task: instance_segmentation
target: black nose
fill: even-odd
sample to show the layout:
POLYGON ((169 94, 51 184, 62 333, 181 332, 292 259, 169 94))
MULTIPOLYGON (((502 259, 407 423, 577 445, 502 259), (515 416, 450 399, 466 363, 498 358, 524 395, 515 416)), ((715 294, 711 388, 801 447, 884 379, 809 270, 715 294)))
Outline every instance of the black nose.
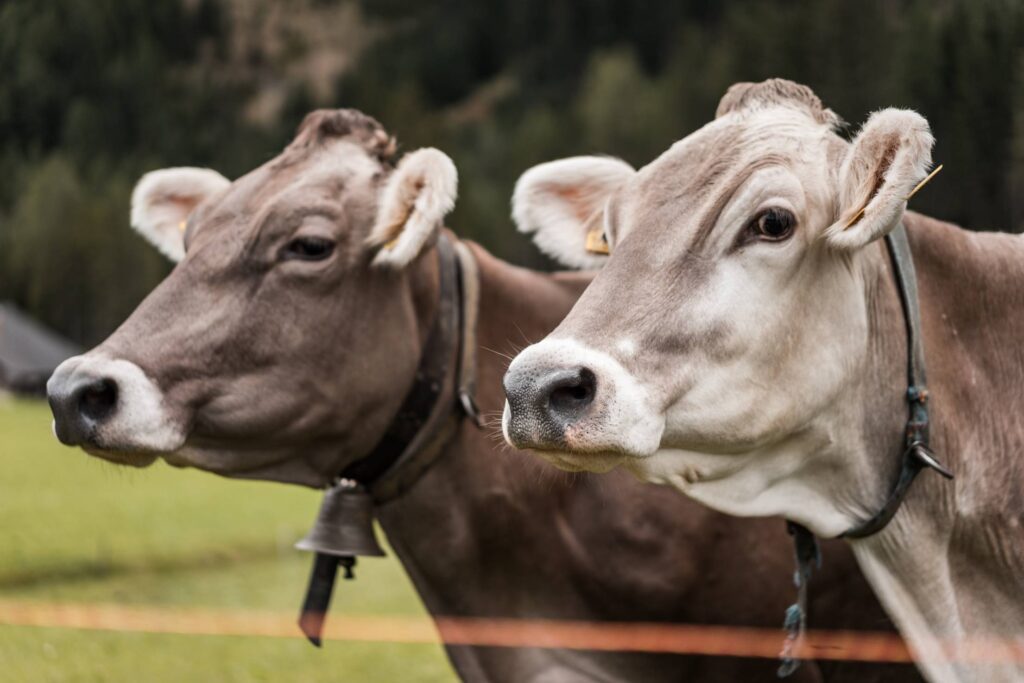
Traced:
POLYGON ((580 366, 553 370, 526 369, 510 371, 504 381, 511 418, 508 433, 513 443, 520 447, 541 448, 558 448, 564 445, 565 432, 568 427, 584 418, 592 408, 597 390, 596 374, 588 368, 580 366))
POLYGON ((118 402, 118 386, 114 380, 106 377, 75 377, 60 379, 55 377, 48 386, 48 399, 54 418, 56 433, 60 441, 68 445, 81 445, 93 441, 96 426, 110 417, 116 410, 118 402))

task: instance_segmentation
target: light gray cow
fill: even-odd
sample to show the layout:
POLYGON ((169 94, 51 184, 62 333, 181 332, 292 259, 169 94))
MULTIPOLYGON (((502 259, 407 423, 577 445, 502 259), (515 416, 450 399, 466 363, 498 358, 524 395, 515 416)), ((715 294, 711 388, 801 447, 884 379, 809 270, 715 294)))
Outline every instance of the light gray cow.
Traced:
POLYGON ((851 143, 836 134, 838 119, 808 88, 783 80, 733 86, 720 103, 716 118, 639 171, 613 159, 585 157, 544 164, 525 173, 516 190, 514 212, 521 229, 536 233, 538 244, 564 259, 582 258, 585 234, 602 229, 612 248, 605 267, 558 329, 517 356, 506 376, 505 438, 569 470, 606 471, 620 465, 645 480, 666 483, 719 510, 742 516, 779 515, 804 525, 822 537, 836 537, 875 515, 894 489, 902 458, 907 417, 907 332, 889 258, 882 237, 904 222, 917 266, 935 449, 957 476, 953 483, 929 473, 918 478, 895 517, 881 532, 850 544, 874 589, 913 647, 923 672, 934 681, 1024 680, 1024 662, 972 662, 966 638, 1024 639, 1024 456, 1024 237, 974 233, 905 211, 906 199, 930 168, 933 139, 926 120, 912 111, 888 109, 874 113, 851 143), (956 662, 943 655, 937 638, 956 642, 956 662))

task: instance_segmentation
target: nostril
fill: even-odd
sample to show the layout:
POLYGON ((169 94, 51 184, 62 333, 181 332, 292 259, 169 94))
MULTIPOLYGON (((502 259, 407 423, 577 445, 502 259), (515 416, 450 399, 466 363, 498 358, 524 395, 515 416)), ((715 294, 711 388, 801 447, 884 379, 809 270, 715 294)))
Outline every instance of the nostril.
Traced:
POLYGON ((593 401, 596 391, 596 378, 593 372, 586 368, 580 368, 578 371, 558 379, 550 387, 548 397, 549 404, 552 410, 563 415, 570 415, 578 413, 593 401))
POLYGON ((552 394, 552 398, 561 401, 578 402, 587 399, 591 393, 586 386, 578 385, 580 386, 567 387, 556 389, 552 394))
POLYGON ((99 379, 79 389, 78 402, 78 409, 83 416, 96 421, 103 420, 111 414, 116 406, 118 395, 117 383, 110 379, 99 379))

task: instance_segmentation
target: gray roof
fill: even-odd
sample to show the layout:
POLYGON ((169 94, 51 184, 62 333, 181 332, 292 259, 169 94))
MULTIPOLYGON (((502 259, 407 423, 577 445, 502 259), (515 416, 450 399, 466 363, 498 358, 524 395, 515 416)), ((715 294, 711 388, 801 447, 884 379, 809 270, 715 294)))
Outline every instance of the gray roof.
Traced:
POLYGON ((81 352, 79 348, 31 319, 10 303, 0 303, 0 382, 14 383, 20 378, 28 376, 49 375, 64 360, 81 352))

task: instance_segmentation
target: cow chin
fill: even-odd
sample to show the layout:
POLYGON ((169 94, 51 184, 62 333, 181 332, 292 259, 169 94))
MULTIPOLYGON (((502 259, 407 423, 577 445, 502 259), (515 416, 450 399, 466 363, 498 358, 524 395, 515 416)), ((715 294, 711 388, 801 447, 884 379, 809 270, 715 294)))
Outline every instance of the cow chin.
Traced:
POLYGON ((269 448, 236 449, 202 445, 187 444, 182 449, 161 456, 168 465, 179 468, 193 468, 230 478, 258 480, 293 484, 321 489, 330 483, 333 463, 327 462, 334 457, 335 453, 324 453, 320 458, 316 453, 304 452, 303 457, 297 457, 294 448, 269 448))
POLYGON ((83 450, 89 455, 118 465, 140 468, 145 468, 150 466, 159 459, 158 455, 150 453, 145 453, 125 451, 111 451, 85 446, 83 446, 83 450))
POLYGON ((531 451, 536 455, 540 457, 559 469, 570 472, 591 472, 601 474, 608 472, 632 458, 620 453, 607 452, 589 453, 584 454, 578 453, 555 451, 531 451))
POLYGON ((630 460, 627 467, 637 478, 651 483, 666 484, 692 495, 699 488, 731 477, 755 460, 752 455, 710 454, 678 449, 661 449, 648 458, 630 460))

